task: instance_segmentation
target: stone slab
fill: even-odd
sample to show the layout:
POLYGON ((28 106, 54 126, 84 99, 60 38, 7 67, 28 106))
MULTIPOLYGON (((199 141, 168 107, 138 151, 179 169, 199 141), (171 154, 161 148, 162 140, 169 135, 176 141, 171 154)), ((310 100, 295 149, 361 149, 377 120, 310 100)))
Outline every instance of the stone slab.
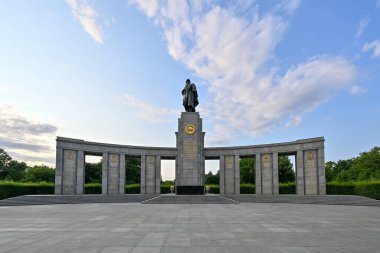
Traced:
POLYGON ((293 252, 379 252, 380 244, 380 213, 378 207, 358 206, 316 205, 301 204, 297 205, 286 204, 244 203, 237 205, 175 205, 171 204, 157 205, 142 205, 138 203, 115 203, 113 204, 97 204, 0 207, 0 252, 7 252, 173 252, 293 252))

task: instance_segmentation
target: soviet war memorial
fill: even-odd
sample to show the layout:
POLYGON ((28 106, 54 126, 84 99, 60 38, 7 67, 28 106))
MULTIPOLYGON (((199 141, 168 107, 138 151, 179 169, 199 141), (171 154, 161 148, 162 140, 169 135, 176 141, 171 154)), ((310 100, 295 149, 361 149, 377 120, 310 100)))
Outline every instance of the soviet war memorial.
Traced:
POLYGON ((380 123, 379 90, 380 37, 379 28, 380 1, 306 1, 294 0, 272 1, 175 1, 139 0, 114 2, 76 0, 39 2, 6 0, 0 4, 0 67, 0 252, 161 252, 238 252, 303 253, 380 252, 380 123))

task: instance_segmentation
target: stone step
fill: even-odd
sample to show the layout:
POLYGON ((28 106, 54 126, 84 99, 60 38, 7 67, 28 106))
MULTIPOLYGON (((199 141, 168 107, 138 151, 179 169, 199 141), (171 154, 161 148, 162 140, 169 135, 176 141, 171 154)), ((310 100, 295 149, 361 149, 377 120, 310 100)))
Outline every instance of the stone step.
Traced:
POLYGON ((114 195, 110 195, 92 194, 90 195, 26 195, 0 200, 0 206, 5 206, 28 205, 37 205, 60 204, 71 204, 94 203, 138 203, 145 200, 158 195, 144 195, 136 194, 114 195))
POLYGON ((239 201, 231 199, 227 197, 212 194, 208 195, 184 195, 164 194, 166 195, 161 195, 155 198, 150 199, 142 202, 142 204, 239 204, 239 201))
POLYGON ((237 200, 241 202, 254 203, 281 203, 304 204, 313 204, 336 205, 347 205, 370 206, 380 206, 380 201, 378 200, 360 196, 352 195, 261 195, 243 194, 238 195, 224 195, 227 197, 237 200))

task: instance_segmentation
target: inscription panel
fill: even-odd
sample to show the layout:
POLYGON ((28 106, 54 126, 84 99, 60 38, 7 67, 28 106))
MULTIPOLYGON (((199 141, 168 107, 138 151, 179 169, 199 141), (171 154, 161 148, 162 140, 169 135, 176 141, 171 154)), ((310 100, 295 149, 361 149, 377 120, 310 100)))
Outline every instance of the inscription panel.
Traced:
POLYGON ((184 141, 183 146, 183 158, 186 160, 195 160, 197 155, 197 145, 196 141, 184 141))
POLYGON ((304 155, 305 163, 305 172, 304 176, 305 180, 305 193, 308 194, 318 194, 317 185, 318 180, 317 179, 317 165, 318 167, 317 158, 317 153, 314 149, 310 151, 306 151, 304 155))
POLYGON ((263 194, 273 194, 272 189, 273 180, 272 176, 273 164, 272 159, 272 155, 270 154, 264 154, 262 157, 262 184, 263 194))
POLYGON ((63 194, 75 194, 76 186, 76 160, 77 152, 73 150, 64 150, 64 156, 63 177, 63 194))
POLYGON ((108 190, 109 194, 118 194, 119 186, 119 155, 117 154, 110 154, 109 157, 108 179, 108 190))
POLYGON ((146 165, 146 172, 145 177, 146 175, 146 193, 155 193, 155 161, 156 157, 154 156, 147 156, 146 165))

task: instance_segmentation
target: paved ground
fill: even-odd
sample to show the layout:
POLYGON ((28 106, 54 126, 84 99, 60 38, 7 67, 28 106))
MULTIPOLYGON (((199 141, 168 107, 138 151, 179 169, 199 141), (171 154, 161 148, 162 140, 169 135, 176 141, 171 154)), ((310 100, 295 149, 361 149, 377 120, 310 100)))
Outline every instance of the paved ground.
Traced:
POLYGON ((291 204, 274 204, 244 203, 233 205, 171 205, 163 205, 126 203, 124 204, 91 204, 0 207, 0 252, 130 252, 134 253, 165 252, 267 252, 271 253, 282 252, 296 253, 311 252, 380 252, 380 207, 291 204))

